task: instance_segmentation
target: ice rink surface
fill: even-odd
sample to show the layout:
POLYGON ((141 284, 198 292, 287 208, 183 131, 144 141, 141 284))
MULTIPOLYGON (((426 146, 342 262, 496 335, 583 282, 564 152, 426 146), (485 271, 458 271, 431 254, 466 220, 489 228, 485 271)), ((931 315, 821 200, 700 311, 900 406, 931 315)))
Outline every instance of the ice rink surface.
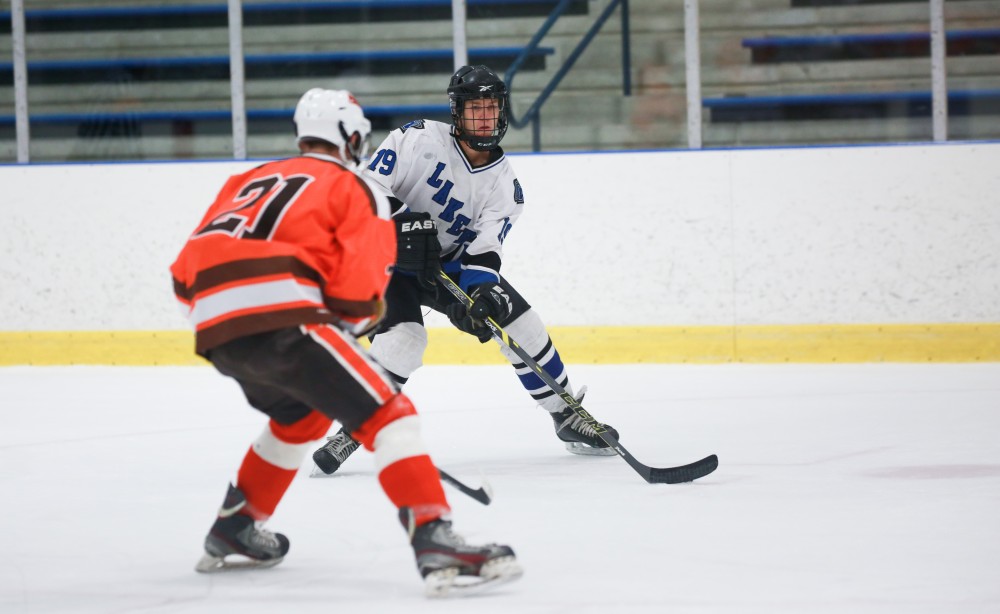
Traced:
POLYGON ((247 408, 237 387, 208 368, 0 368, 0 401, 5 419, 0 434, 0 545, 0 612, 199 612, 544 613, 655 613, 1000 612, 1000 364, 888 365, 571 366, 573 380, 590 385, 585 407, 620 430, 622 443, 643 463, 663 466, 687 463, 714 452, 721 458, 718 472, 690 485, 647 485, 621 458, 570 456, 556 440, 548 416, 531 404, 508 367, 425 367, 406 387, 423 415, 423 432, 437 463, 460 479, 477 485, 485 475, 496 493, 488 508, 447 487, 457 530, 471 540, 511 543, 525 568, 524 578, 493 593, 466 600, 425 600, 410 548, 373 473, 370 454, 358 452, 334 478, 309 478, 309 460, 268 526, 289 536, 292 550, 276 569, 205 576, 193 572, 203 539, 245 450, 264 425, 263 416, 247 408))

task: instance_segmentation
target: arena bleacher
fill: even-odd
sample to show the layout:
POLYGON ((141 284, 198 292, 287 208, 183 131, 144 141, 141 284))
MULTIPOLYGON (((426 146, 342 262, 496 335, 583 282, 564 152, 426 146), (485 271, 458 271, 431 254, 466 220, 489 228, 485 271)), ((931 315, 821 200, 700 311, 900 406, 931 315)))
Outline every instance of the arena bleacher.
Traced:
MULTIPOLYGON (((930 84, 927 0, 722 0, 701 3, 701 70, 704 146, 846 143, 930 138, 930 84)), ((109 0, 100 4, 78 0, 31 0, 26 9, 28 83, 33 160, 225 158, 232 153, 227 4, 218 0, 109 0)), ((446 120, 448 111, 443 89, 452 70, 451 0, 369 0, 262 2, 245 1, 242 13, 249 155, 268 158, 287 153, 290 111, 301 92, 313 86, 350 88, 368 109, 378 137, 415 116, 446 120)), ((542 110, 541 130, 543 150, 639 149, 687 146, 682 0, 630 0, 631 96, 622 95, 622 40, 616 20, 598 34, 542 110)), ((997 95, 1000 90, 1000 17, 995 0, 957 0, 946 3, 949 100, 952 138, 1000 138, 997 95)), ((489 64, 502 73, 518 58, 559 0, 468 0, 470 61, 489 64)), ((541 92, 609 0, 572 0, 552 31, 524 61, 513 91, 514 110, 523 111, 541 92)), ((0 61, 0 161, 14 157, 13 64, 0 61)), ((504 144, 510 152, 531 149, 531 130, 510 130, 504 144)), ((8 13, 0 15, 0 46, 10 47, 8 13)))

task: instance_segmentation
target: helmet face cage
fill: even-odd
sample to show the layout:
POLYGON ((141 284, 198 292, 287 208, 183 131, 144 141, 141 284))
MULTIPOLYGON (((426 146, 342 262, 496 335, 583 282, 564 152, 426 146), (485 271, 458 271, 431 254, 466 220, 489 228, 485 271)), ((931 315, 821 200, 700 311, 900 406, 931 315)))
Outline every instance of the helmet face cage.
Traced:
MULTIPOLYGON (((452 133, 455 138, 465 142, 473 149, 479 151, 489 151, 497 147, 505 135, 508 125, 509 94, 505 83, 487 66, 465 66, 459 69, 451 79, 448 90, 453 128, 452 133), (493 116, 485 118, 491 122, 493 127, 490 134, 475 134, 465 129, 467 102, 485 99, 496 100, 495 112, 493 116)), ((485 119, 478 116, 473 109, 470 114, 479 120, 485 119)))

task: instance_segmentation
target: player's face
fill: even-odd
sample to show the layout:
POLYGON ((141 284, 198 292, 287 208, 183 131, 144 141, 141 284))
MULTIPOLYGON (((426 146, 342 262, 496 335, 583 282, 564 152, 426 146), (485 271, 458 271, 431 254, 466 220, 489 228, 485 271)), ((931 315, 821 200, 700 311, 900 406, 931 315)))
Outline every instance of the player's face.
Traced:
POLYGON ((498 124, 499 108, 498 100, 491 98, 469 100, 465 102, 463 112, 463 128, 469 135, 488 137, 492 135, 498 124))

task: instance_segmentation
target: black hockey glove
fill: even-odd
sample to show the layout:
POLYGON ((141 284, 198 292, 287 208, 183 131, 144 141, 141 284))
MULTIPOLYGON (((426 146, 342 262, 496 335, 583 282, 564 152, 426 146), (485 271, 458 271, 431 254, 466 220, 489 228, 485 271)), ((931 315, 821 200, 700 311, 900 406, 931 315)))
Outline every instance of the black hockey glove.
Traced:
POLYGON ((470 297, 474 300, 468 315, 479 320, 485 320, 488 316, 498 322, 504 321, 511 314, 513 307, 509 296, 503 288, 497 283, 481 284, 471 289, 470 297))
POLYGON ((451 322, 455 327, 464 332, 475 336, 482 343, 486 343, 492 336, 491 331, 480 321, 475 320, 468 315, 468 311, 465 305, 461 303, 455 302, 446 306, 445 312, 451 322))
POLYGON ((464 332, 476 336, 481 343, 485 343, 492 337, 492 333, 483 322, 488 316, 498 322, 506 319, 512 313, 512 305, 508 295, 499 284, 482 284, 472 289, 470 296, 474 302, 469 310, 461 303, 453 303, 447 306, 445 311, 453 325, 464 332))
POLYGON ((438 239, 436 225, 427 212, 405 212, 396 215, 393 219, 396 225, 397 237, 397 255, 395 269, 415 274, 421 286, 429 289, 435 286, 436 272, 440 266, 441 247, 438 239))

